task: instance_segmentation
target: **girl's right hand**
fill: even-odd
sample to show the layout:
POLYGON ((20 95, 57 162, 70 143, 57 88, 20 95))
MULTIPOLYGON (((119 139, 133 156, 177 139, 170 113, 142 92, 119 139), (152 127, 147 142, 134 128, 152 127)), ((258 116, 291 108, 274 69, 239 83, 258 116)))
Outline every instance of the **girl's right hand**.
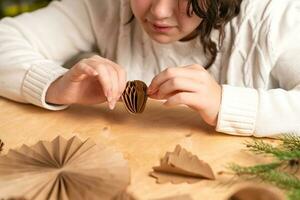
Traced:
POLYGON ((103 58, 99 56, 94 56, 87 59, 82 60, 71 68, 66 74, 55 81, 51 84, 47 91, 46 98, 46 103, 57 104, 96 104, 101 103, 108 101, 110 109, 114 109, 116 103, 121 96, 125 88, 126 84, 126 73, 124 69, 117 64, 107 59, 103 58))

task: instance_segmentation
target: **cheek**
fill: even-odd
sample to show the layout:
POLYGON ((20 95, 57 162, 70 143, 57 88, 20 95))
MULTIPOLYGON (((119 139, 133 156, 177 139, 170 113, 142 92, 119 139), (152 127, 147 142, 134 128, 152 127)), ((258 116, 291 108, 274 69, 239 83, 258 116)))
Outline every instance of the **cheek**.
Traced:
POLYGON ((131 8, 134 15, 134 16, 140 20, 146 15, 148 8, 150 4, 150 0, 132 0, 130 1, 131 5, 131 8))
POLYGON ((197 16, 194 16, 190 17, 186 15, 182 16, 181 16, 179 20, 180 26, 182 31, 186 33, 190 33, 194 31, 200 24, 202 20, 202 19, 197 16))
POLYGON ((193 32, 200 24, 202 20, 202 19, 195 15, 189 16, 188 16, 187 12, 188 0, 182 0, 180 4, 179 3, 179 8, 178 12, 177 19, 182 31, 186 33, 193 32))

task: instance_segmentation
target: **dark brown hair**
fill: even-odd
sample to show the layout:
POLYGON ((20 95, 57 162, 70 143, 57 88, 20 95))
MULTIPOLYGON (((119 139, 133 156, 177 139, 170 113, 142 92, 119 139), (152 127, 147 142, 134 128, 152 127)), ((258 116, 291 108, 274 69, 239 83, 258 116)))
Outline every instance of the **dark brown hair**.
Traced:
MULTIPOLYGON (((204 53, 207 54, 209 53, 210 59, 208 63, 205 67, 207 69, 214 63, 217 56, 218 51, 218 47, 221 48, 225 35, 224 26, 225 28, 226 23, 239 14, 240 10, 240 7, 242 0, 188 0, 187 9, 187 13, 190 17, 194 14, 203 19, 199 26, 197 27, 196 31, 197 31, 204 49, 204 53), (217 29, 219 31, 220 35, 219 39, 218 44, 212 41, 211 37, 211 33, 213 29, 217 29)), ((134 18, 133 14, 126 24, 129 24, 134 18)))
POLYGON ((226 23, 239 14, 240 10, 240 7, 242 0, 188 0, 187 13, 190 17, 193 13, 194 14, 203 19, 201 23, 196 30, 200 36, 201 43, 203 44, 205 54, 209 53, 210 60, 205 68, 209 68, 215 61, 218 51, 218 45, 221 49, 225 35, 224 26, 225 28, 226 23), (217 44, 211 40, 211 33, 213 29, 216 29, 220 32, 219 43, 217 44))

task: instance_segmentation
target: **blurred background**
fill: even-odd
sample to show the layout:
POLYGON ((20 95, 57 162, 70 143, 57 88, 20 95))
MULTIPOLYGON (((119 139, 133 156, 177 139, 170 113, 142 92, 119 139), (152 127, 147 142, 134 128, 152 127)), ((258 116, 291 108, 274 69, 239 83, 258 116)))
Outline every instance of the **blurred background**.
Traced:
MULTIPOLYGON (((43 7, 47 6, 50 2, 55 0, 0 0, 0 19, 4 17, 12 17, 20 14, 26 12, 30 12, 43 7)), ((81 52, 77 55, 76 55, 68 60, 64 65, 65 68, 69 68, 71 67, 79 61, 84 58, 87 58, 99 53, 91 52, 81 52)), ((0 200, 2 200, 1 197, 0 200)), ((114 1, 116 0, 111 0, 114 1)))
POLYGON ((0 0, 0 18, 2 18, 8 16, 15 16, 20 14, 24 12, 29 12, 45 6, 49 4, 51 0, 0 0))

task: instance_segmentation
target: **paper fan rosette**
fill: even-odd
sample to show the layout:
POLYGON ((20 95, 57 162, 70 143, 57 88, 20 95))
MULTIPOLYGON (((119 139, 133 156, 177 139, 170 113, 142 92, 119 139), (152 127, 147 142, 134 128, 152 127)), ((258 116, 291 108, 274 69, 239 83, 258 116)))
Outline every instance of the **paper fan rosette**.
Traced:
POLYGON ((130 172, 127 161, 124 159, 122 154, 117 152, 112 148, 96 144, 89 139, 82 141, 76 137, 67 140, 59 136, 51 142, 41 141, 31 147, 24 145, 20 148, 16 150, 10 150, 8 154, 0 157, 0 198, 8 199, 14 197, 22 197, 26 199, 43 200, 47 199, 72 200, 81 200, 85 199, 94 200, 111 199, 119 193, 125 190, 130 181, 130 172))

